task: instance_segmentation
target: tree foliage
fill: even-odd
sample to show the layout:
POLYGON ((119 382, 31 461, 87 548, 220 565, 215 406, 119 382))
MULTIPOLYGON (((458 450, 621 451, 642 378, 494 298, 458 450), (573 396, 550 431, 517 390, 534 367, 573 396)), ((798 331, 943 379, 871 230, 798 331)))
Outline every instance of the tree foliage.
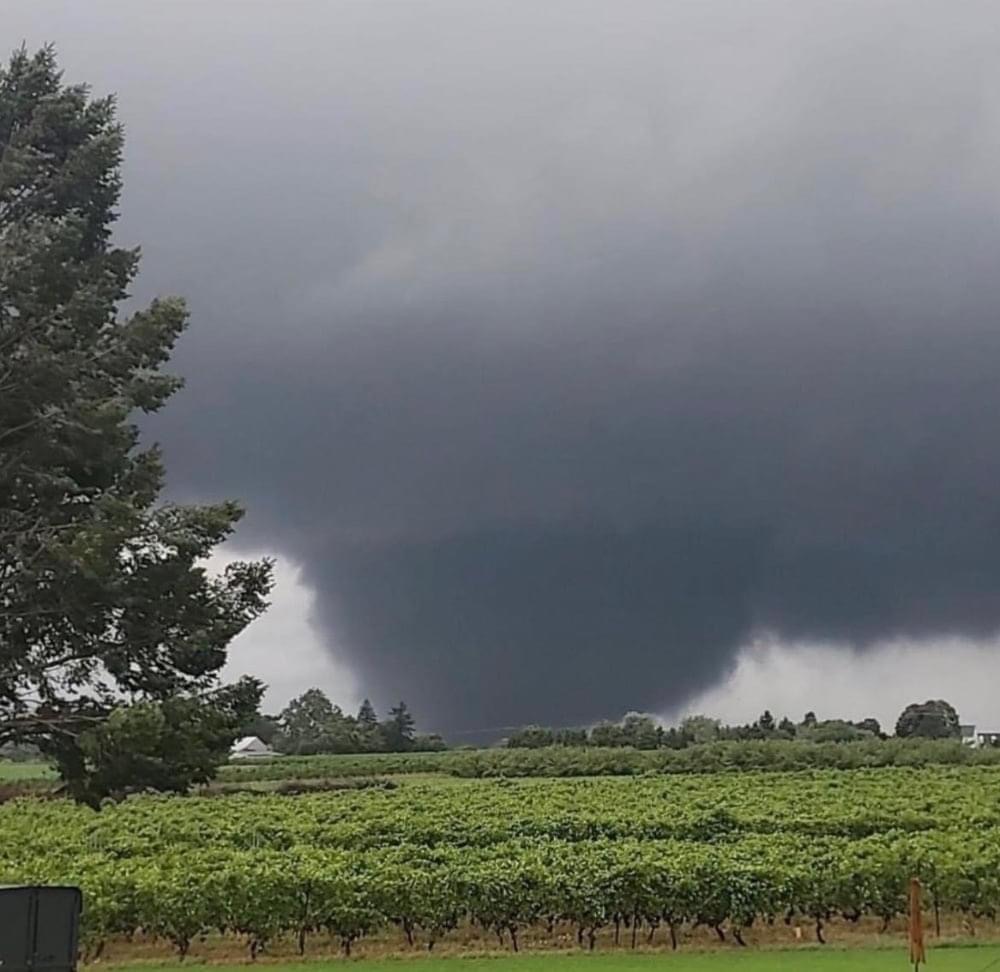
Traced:
POLYGON ((416 735, 414 719, 404 701, 391 709, 387 720, 380 722, 370 701, 365 698, 357 716, 345 715, 319 688, 311 688, 288 704, 278 718, 279 731, 274 742, 281 752, 296 755, 395 752, 438 750, 444 748, 444 742, 437 736, 416 735))
POLYGON ((378 722, 377 714, 372 704, 369 699, 365 698, 359 708, 357 716, 357 722, 362 729, 368 731, 373 731, 377 728, 378 722))
POLYGON ((66 775, 69 794, 81 802, 97 807, 104 798, 118 799, 144 789, 184 792, 193 784, 206 783, 229 754, 235 727, 256 707, 263 692, 263 685, 255 679, 247 678, 233 686, 227 686, 200 698, 180 696, 160 702, 141 702, 113 709, 107 719, 83 731, 62 756, 62 762, 72 769, 66 775))
POLYGON ((405 702, 401 701, 389 710, 389 718, 382 725, 382 733, 388 750, 401 752, 412 748, 415 735, 415 721, 405 702))
POLYGON ((685 718, 680 726, 681 733, 689 737, 695 743, 701 743, 713 741, 719 738, 720 726, 719 720, 703 715, 692 715, 685 718))
MULTIPOLYGON (((85 87, 64 85, 51 48, 32 54, 20 49, 0 73, 0 627, 0 742, 30 742, 55 759, 74 792, 93 795, 116 782, 122 763, 102 764, 105 755, 147 743, 169 763, 166 739, 184 706, 212 705, 228 642, 266 607, 271 568, 267 562, 230 564, 220 577, 208 574, 203 560, 232 533, 242 511, 234 502, 192 507, 158 502, 165 471, 157 448, 141 448, 134 415, 158 411, 180 383, 161 371, 188 318, 182 301, 164 298, 122 319, 117 310, 138 270, 139 252, 114 246, 110 238, 121 186, 122 135, 111 98, 91 99, 85 87), (121 706, 132 703, 140 707, 128 715, 121 706)), ((152 771, 147 782, 181 786, 180 762, 171 772, 152 771)), ((137 782, 148 764, 135 761, 137 782)))
POLYGON ((686 716, 677 727, 665 727, 654 717, 638 713, 629 713, 619 722, 602 721, 587 729, 556 729, 537 726, 528 726, 511 733, 504 742, 508 748, 538 749, 547 746, 588 746, 604 748, 627 747, 644 750, 655 749, 674 750, 720 742, 739 742, 797 740, 818 743, 855 741, 873 737, 884 738, 877 720, 869 717, 857 723, 840 719, 820 720, 810 711, 798 726, 786 716, 777 721, 769 710, 765 710, 756 721, 742 725, 723 725, 719 720, 700 715, 686 716))
POLYGON ((944 700, 929 700, 923 703, 912 703, 903 710, 896 724, 896 735, 902 737, 918 736, 928 738, 960 738, 961 732, 959 717, 954 707, 944 700))

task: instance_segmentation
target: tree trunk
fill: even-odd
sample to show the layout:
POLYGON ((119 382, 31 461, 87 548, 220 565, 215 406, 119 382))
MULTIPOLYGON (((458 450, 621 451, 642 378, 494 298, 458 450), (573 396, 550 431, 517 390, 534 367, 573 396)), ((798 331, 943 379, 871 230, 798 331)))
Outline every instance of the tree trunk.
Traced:
POLYGON ((739 946, 746 947, 746 943, 743 938, 741 929, 738 927, 733 927, 732 932, 733 936, 739 946))
POLYGON ((713 927, 720 942, 725 942, 725 933, 720 923, 713 927))
POLYGON ((670 922, 669 925, 671 945, 672 950, 676 951, 678 947, 678 940, 676 930, 676 926, 674 922, 670 922))
POLYGON ((631 948, 636 949, 639 922, 638 916, 634 915, 632 920, 631 937, 631 948))
POLYGON ((517 928, 512 924, 509 928, 512 944, 513 950, 516 954, 519 950, 517 934, 517 928))
POLYGON ((823 923, 822 919, 817 917, 815 924, 815 932, 817 941, 821 944, 826 944, 823 934, 823 923))

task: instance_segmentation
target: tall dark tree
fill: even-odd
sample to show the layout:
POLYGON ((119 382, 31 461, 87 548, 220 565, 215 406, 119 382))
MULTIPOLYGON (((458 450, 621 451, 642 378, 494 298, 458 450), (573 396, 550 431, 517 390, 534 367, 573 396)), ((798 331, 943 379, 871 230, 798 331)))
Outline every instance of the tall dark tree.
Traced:
POLYGON ((403 751, 412 747, 415 734, 415 722, 405 702, 401 702, 389 710, 389 718, 382 725, 383 733, 387 748, 391 751, 403 751))
MULTIPOLYGON (((165 471, 157 448, 140 448, 134 415, 158 410, 180 384, 161 370, 186 323, 185 305, 177 299, 160 300, 122 320, 117 310, 138 270, 139 252, 112 246, 111 233, 121 186, 122 135, 111 98, 91 99, 85 87, 64 85, 51 48, 32 55, 21 49, 0 72, 0 742, 31 742, 55 759, 75 790, 93 796, 101 787, 101 757, 108 732, 118 741, 136 721, 144 723, 135 740, 153 738, 148 727, 190 699, 210 704, 230 640, 265 608, 271 573, 269 562, 231 563, 220 577, 208 574, 203 560, 231 534, 242 513, 237 503, 187 507, 158 502, 165 471), (128 702, 143 706, 133 716, 110 716, 128 702)), ((154 774, 153 785, 183 786, 185 772, 154 774)), ((160 755, 170 762, 170 745, 160 755)))
POLYGON ((364 731, 373 731, 377 729, 378 725, 378 718, 375 710, 369 699, 365 698, 360 707, 357 716, 357 720, 359 727, 364 731))
POLYGON ((766 733, 770 733, 774 731, 776 723, 773 716, 769 710, 765 710, 760 717, 757 723, 760 729, 766 733))
POLYGON ((959 717, 954 707, 944 700, 929 700, 923 703, 913 703, 907 706, 901 714, 897 722, 895 731, 897 736, 904 737, 948 738, 960 738, 961 732, 959 717))
POLYGON ((367 751, 372 752, 395 748, 399 749, 401 744, 394 747, 390 742, 386 734, 386 726, 380 724, 376 711, 369 699, 365 698, 360 706, 356 719, 358 744, 361 751, 367 751))

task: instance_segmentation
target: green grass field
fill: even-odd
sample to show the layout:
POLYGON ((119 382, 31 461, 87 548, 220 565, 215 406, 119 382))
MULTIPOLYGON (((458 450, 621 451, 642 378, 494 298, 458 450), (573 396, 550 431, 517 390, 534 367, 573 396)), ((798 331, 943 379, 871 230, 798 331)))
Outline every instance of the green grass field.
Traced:
MULTIPOLYGON (((894 949, 871 949, 841 950, 816 948, 773 951, 720 951, 693 953, 649 953, 637 955, 607 954, 583 954, 575 955, 531 954, 476 958, 444 957, 435 959, 410 957, 356 962, 367 972, 399 972, 405 968, 417 972, 579 972, 650 972, 662 968, 675 972, 835 972, 907 972, 911 969, 905 948, 894 949)), ((1000 968, 1000 946, 946 947, 928 950, 927 972, 990 972, 1000 968)), ((266 964, 268 972, 318 972, 344 966, 343 960, 334 963, 266 964)), ((213 972, 243 972, 247 966, 211 965, 213 972)), ((117 968, 148 972, 150 966, 137 965, 117 968)))
POLYGON ((0 760, 0 782, 17 782, 29 780, 47 780, 54 779, 56 774, 48 764, 40 762, 16 762, 4 760, 0 760))

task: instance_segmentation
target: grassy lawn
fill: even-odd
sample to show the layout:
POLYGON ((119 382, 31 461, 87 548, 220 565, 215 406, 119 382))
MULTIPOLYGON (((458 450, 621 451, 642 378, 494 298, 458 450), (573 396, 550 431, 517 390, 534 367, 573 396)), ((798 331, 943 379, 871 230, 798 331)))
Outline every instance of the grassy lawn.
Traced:
MULTIPOLYGON (((437 958, 415 957, 354 961, 365 972, 399 972, 405 968, 420 972, 576 972, 649 972, 662 967, 674 972, 839 972, 909 972, 910 967, 905 947, 890 949, 854 949, 808 948, 768 951, 718 951, 690 953, 600 954, 529 954, 478 958, 445 957, 437 958)), ((1000 946, 966 946, 929 949, 927 969, 932 972, 992 972, 1000 968, 1000 946)), ((345 961, 298 964, 265 964, 269 972, 316 972, 345 966, 345 961)), ((213 972, 245 972, 246 966, 211 965, 213 972)), ((149 971, 150 965, 137 965, 130 968, 149 971)))
POLYGON ((46 780, 55 778, 55 772, 48 764, 41 762, 14 762, 0 759, 0 782, 12 782, 28 780, 46 780))

